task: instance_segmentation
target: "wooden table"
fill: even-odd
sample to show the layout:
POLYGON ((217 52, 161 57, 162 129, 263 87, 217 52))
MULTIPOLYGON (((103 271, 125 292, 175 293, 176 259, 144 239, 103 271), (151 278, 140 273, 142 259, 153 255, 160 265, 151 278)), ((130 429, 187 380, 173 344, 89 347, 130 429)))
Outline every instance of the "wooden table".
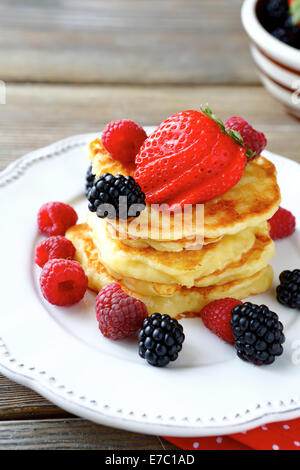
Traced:
MULTIPOLYGON (((17 158, 27 152, 73 134, 98 131, 109 121, 127 117, 145 125, 156 124, 173 113, 184 109, 197 108, 203 103, 208 103, 219 116, 241 115, 267 134, 270 150, 300 161, 299 140, 300 124, 286 114, 280 104, 273 99, 260 84, 249 53, 247 41, 239 20, 240 0, 96 0, 18 1, 2 0, 0 7, 0 79, 6 83, 6 105, 0 105, 0 170, 17 158)), ((96 425, 70 415, 28 389, 0 376, 0 449, 7 449, 174 449, 172 445, 158 437, 131 433, 96 425)))

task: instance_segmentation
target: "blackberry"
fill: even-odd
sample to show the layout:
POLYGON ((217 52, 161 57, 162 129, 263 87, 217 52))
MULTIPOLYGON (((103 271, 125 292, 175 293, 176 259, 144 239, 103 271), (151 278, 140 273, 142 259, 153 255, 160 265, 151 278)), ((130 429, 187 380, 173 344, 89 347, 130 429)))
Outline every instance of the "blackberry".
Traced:
POLYGON ((291 46, 291 47, 298 48, 300 47, 300 40, 299 42, 300 37, 298 33, 291 27, 292 28, 286 27, 280 27, 273 30, 271 34, 276 38, 281 41, 291 46))
POLYGON ((294 35, 299 37, 300 33, 300 29, 299 29, 298 25, 295 25, 292 20, 292 16, 290 15, 289 15, 286 20, 284 24, 284 27, 292 32, 294 35))
POLYGON ((287 20, 285 22, 284 27, 286 30, 289 36, 289 42, 288 44, 295 48, 300 49, 300 29, 298 25, 294 25, 292 21, 292 17, 288 16, 287 20))
POLYGON ((109 173, 106 173, 95 179, 91 188, 88 192, 87 197, 89 202, 88 207, 91 212, 96 212, 98 217, 103 218, 107 217, 110 219, 117 217, 122 219, 126 219, 130 217, 137 217, 145 207, 145 195, 141 190, 140 186, 135 181, 132 177, 128 176, 118 175, 115 176, 109 173))
POLYGON ((289 31, 284 28, 280 27, 279 27, 272 31, 272 36, 281 41, 289 45, 290 45, 291 41, 291 36, 289 33, 289 31))
POLYGON ((300 49, 300 30, 298 26, 293 24, 291 14, 290 16, 289 9, 288 0, 265 0, 264 2, 258 3, 257 10, 258 17, 261 23, 267 31, 279 40, 295 48, 300 49))
POLYGON ((269 310, 268 306, 262 305, 257 305, 247 302, 243 304, 235 306, 232 311, 231 325, 238 357, 244 360, 252 363, 256 365, 267 365, 273 363, 276 356, 280 356, 283 352, 282 344, 285 340, 283 332, 283 325, 279 320, 277 314, 269 310))
POLYGON ((286 270, 281 273, 279 277, 280 283, 276 289, 277 300, 282 304, 287 306, 291 308, 295 308, 300 309, 300 269, 296 269, 292 271, 286 270))
POLYGON ((286 0, 271 0, 266 4, 266 9, 267 25, 273 29, 284 24, 284 22, 288 16, 288 1, 286 0))
POLYGON ((175 319, 171 319, 169 315, 163 315, 156 313, 145 319, 139 334, 139 354, 142 358, 146 359, 149 364, 154 366, 163 367, 167 365, 171 361, 175 361, 182 348, 182 344, 185 338, 182 325, 175 319))
POLYGON ((86 174, 85 192, 86 198, 88 195, 89 191, 92 187, 95 179, 95 175, 92 172, 92 163, 88 168, 86 174))

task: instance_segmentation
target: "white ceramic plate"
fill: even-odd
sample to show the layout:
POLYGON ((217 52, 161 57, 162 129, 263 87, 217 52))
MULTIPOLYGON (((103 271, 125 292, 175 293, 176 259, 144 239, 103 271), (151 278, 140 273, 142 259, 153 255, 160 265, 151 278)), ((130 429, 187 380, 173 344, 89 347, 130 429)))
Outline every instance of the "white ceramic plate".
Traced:
MULTIPOLYGON (((186 340, 179 359, 169 367, 161 369, 149 366, 138 356, 136 341, 113 342, 104 338, 98 330, 94 312, 95 294, 88 292, 83 301, 71 308, 56 308, 44 301, 38 287, 39 269, 34 264, 34 249, 40 238, 37 232, 36 215, 40 205, 51 200, 59 200, 73 205, 82 218, 86 210, 83 192, 85 173, 88 163, 85 157, 85 146, 94 135, 82 135, 69 138, 32 153, 15 162, 0 174, 0 206, 1 210, 0 277, 0 371, 10 378, 35 390, 59 406, 79 416, 107 425, 145 433, 175 436, 194 436, 223 434, 243 431, 271 421, 300 417, 300 313, 279 305, 274 297, 274 288, 278 282, 278 275, 283 269, 300 267, 300 242, 299 231, 291 237, 277 243, 276 257, 273 261, 275 272, 274 286, 268 292, 253 299, 256 303, 265 303, 278 313, 285 326, 286 340, 284 353, 272 366, 256 367, 237 358, 234 348, 224 343, 202 326, 201 319, 187 319, 182 321, 185 330, 186 340)), ((300 221, 299 198, 300 169, 296 162, 265 152, 276 165, 283 198, 282 205, 292 210, 300 221)))

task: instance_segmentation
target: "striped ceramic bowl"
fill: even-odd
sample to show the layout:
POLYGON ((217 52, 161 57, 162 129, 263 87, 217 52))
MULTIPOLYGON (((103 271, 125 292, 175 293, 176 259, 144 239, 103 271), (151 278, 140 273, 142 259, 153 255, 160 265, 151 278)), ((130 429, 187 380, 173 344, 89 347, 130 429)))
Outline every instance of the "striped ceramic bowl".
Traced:
POLYGON ((250 39, 250 49, 262 81, 268 90, 278 99, 284 104, 288 112, 300 119, 300 51, 278 40, 265 30, 258 19, 257 13, 261 3, 266 0, 245 0, 242 7, 242 21, 245 29, 250 39))

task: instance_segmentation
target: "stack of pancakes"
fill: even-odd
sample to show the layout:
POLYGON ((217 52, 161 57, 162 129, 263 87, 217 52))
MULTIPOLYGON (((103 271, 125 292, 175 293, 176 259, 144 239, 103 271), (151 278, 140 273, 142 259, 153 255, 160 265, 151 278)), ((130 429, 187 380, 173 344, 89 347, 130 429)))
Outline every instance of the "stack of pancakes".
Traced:
MULTIPOLYGON (((94 213, 88 213, 86 223, 71 227, 66 235, 73 243, 76 249, 77 260, 81 263, 89 279, 89 288, 99 291, 103 286, 112 282, 118 282, 127 293, 142 300, 147 306, 149 314, 157 312, 175 317, 180 315, 191 316, 197 314, 203 306, 215 299, 230 297, 242 299, 249 295, 263 292, 269 288, 272 282, 273 274, 269 261, 274 254, 274 244, 269 235, 269 225, 267 221, 277 210, 280 202, 280 193, 276 179, 276 173, 274 165, 262 156, 245 165, 246 169, 239 183, 222 196, 209 201, 197 208, 192 206, 183 226, 174 215, 149 206, 135 219, 127 221, 121 220, 101 219, 94 213), (204 212, 203 220, 198 214, 199 210, 204 212)), ((113 159, 104 148, 100 139, 95 139, 89 146, 89 157, 93 165, 93 172, 97 177, 104 173, 120 174, 134 176, 134 167, 126 166, 113 159)))

